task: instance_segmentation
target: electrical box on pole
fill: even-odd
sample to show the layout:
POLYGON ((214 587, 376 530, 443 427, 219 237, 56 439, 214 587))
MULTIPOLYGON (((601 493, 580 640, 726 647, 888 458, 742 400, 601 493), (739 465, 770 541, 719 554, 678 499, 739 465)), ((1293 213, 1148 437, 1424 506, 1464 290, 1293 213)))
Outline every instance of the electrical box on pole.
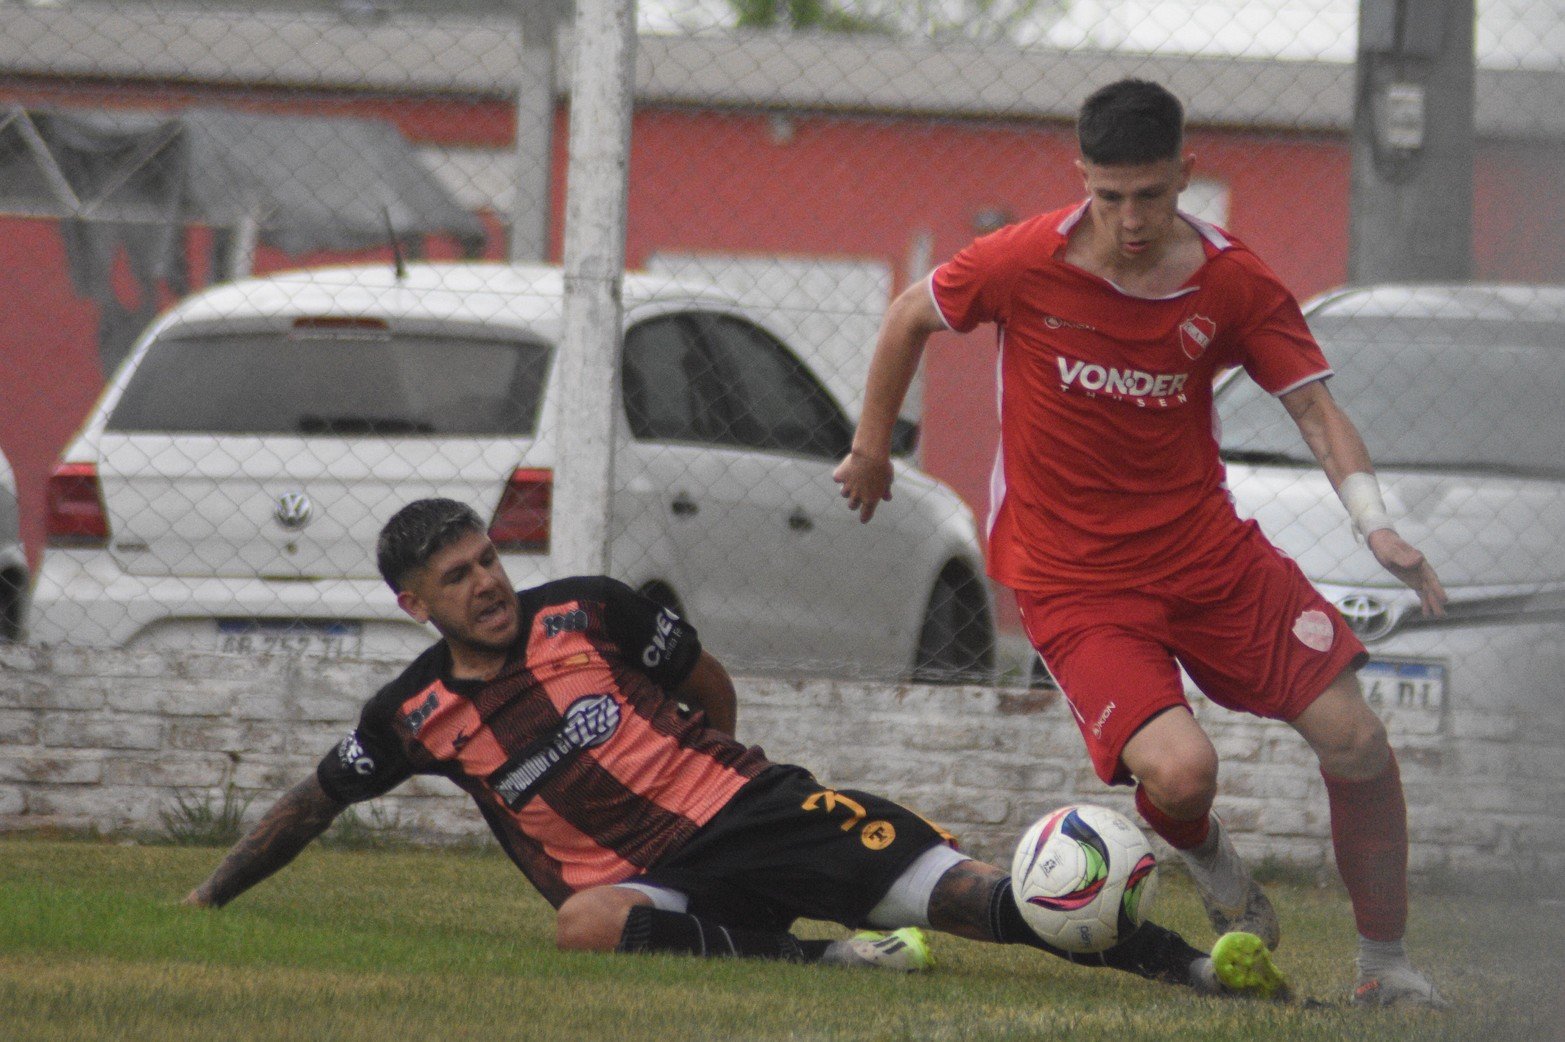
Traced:
POLYGON ((1349 276, 1351 282, 1464 280, 1471 277, 1474 132, 1474 0, 1361 0, 1352 155, 1349 276))

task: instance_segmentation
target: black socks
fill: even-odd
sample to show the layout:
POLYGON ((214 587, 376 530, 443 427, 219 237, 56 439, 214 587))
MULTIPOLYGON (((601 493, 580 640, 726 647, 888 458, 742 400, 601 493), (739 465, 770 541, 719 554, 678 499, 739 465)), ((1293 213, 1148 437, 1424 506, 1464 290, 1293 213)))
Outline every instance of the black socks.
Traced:
POLYGON ((630 910, 617 950, 623 953, 657 952, 687 954, 700 957, 745 957, 800 962, 818 962, 831 942, 800 940, 785 932, 767 932, 730 927, 684 913, 668 911, 645 905, 637 905, 630 910))

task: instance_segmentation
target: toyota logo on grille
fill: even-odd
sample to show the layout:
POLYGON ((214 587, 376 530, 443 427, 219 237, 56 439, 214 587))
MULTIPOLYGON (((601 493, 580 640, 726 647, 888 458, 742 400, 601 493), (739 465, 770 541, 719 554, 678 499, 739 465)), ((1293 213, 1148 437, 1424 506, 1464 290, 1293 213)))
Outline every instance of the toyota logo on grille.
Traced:
POLYGON ((290 492, 279 497, 274 513, 274 518, 284 529, 293 530, 301 529, 307 525, 312 518, 313 506, 308 497, 303 492, 290 492))
POLYGON ((1395 626, 1397 619, 1392 607, 1376 598, 1365 594, 1352 594, 1338 599, 1336 605, 1352 631, 1365 641, 1372 641, 1388 635, 1395 626))

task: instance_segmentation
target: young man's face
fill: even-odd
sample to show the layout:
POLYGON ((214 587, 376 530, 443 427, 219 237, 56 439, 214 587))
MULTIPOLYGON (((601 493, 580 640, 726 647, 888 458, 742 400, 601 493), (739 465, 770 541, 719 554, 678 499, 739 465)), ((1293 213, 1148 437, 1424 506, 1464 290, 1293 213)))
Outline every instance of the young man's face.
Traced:
POLYGON ((397 598, 399 606, 418 622, 431 622, 448 641, 497 653, 510 647, 518 635, 519 612, 517 599, 495 548, 485 532, 471 530, 437 552, 409 576, 397 598))
POLYGON ((1188 185, 1194 157, 1188 156, 1134 165, 1100 165, 1079 159, 1077 165, 1090 198, 1089 215, 1097 232, 1122 260, 1151 259, 1176 222, 1178 196, 1188 185))

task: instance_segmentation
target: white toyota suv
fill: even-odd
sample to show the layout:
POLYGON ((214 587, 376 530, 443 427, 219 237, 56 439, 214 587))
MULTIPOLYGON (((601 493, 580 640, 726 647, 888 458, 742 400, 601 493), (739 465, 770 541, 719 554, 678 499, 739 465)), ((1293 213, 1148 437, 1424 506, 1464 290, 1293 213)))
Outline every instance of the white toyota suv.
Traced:
POLYGON ((1363 434, 1399 531, 1433 562, 1451 599, 1442 619, 1421 617, 1417 596, 1388 574, 1351 530, 1336 496, 1281 405, 1240 373, 1222 382, 1216 401, 1229 486, 1242 516, 1252 517, 1341 610, 1372 656, 1359 674, 1371 703, 1449 719, 1454 708, 1534 707, 1558 721, 1565 688, 1565 397, 1565 287, 1491 284, 1361 286, 1326 294, 1306 304, 1305 315, 1336 373, 1328 386, 1363 434))
MULTIPOLYGON (((383 521, 408 500, 437 494, 467 501, 488 518, 513 582, 526 586, 554 577, 549 555, 550 497, 556 443, 576 434, 559 412, 556 376, 564 281, 557 267, 423 263, 398 277, 389 265, 300 271, 217 286, 181 302, 143 335, 60 462, 48 487, 48 539, 30 614, 30 639, 43 643, 193 648, 244 655, 289 650, 332 656, 406 656, 433 638, 401 613, 375 571, 373 542, 383 521)), ((971 511, 948 488, 899 459, 896 495, 866 527, 844 506, 830 474, 851 439, 851 421, 798 354, 757 317, 712 286, 628 274, 624 287, 623 407, 617 414, 610 572, 689 616, 713 652, 739 671, 944 680, 988 678, 995 656, 992 607, 971 511)))

